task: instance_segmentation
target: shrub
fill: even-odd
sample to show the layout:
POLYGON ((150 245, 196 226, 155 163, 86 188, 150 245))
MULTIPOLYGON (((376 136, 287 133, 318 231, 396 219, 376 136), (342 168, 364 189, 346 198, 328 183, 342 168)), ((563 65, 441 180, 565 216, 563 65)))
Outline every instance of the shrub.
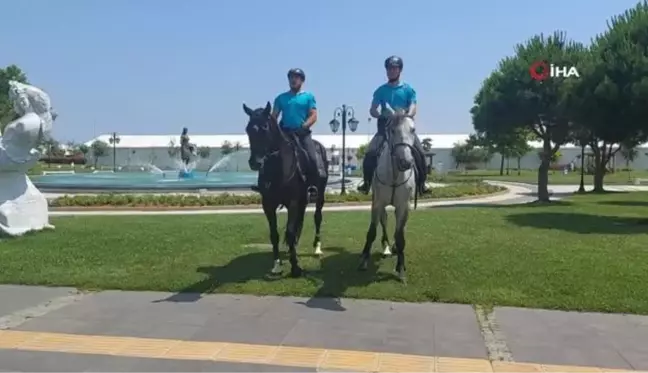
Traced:
POLYGON ((73 163, 79 165, 85 164, 87 159, 82 155, 80 156, 54 156, 50 157, 46 156, 41 157, 39 161, 48 164, 69 164, 73 163))
MULTIPOLYGON (((232 206, 236 205, 241 206, 259 205, 261 201, 260 195, 256 194, 250 195, 226 194, 216 195, 189 195, 111 194, 63 196, 50 201, 50 207, 102 207, 108 206, 115 207, 199 207, 232 206)), ((429 199, 452 198, 490 194, 504 190, 504 188, 478 182, 464 183, 442 187, 432 188, 429 194, 418 197, 422 199, 429 199)), ((353 192, 345 195, 333 194, 327 194, 326 199, 327 203, 367 202, 371 200, 371 196, 353 192)))

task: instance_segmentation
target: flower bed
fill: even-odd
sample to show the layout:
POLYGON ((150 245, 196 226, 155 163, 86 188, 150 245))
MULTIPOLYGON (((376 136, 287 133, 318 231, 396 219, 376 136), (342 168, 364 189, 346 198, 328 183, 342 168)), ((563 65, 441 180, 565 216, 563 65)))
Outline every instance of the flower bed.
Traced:
MULTIPOLYGON (((250 195, 229 194, 209 195, 170 195, 124 194, 102 194, 89 196, 85 195, 59 197, 50 201, 50 207, 57 208, 97 208, 104 207, 109 208, 134 207, 164 208, 168 207, 189 208, 228 206, 248 206, 259 205, 261 201, 260 195, 256 194, 250 195)), ((442 187, 433 187, 430 193, 420 196, 418 200, 435 199, 448 199, 493 194, 505 190, 505 188, 484 183, 461 183, 442 187)), ((326 203, 352 203, 367 202, 371 200, 371 196, 352 192, 345 195, 335 194, 327 194, 326 203)))

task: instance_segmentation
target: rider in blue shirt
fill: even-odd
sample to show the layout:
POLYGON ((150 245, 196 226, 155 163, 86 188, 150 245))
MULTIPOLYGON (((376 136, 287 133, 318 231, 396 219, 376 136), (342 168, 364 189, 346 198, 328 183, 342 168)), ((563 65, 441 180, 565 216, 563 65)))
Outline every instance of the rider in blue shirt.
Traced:
MULTIPOLYGON (((408 84, 401 82, 400 77, 403 67, 403 62, 401 58, 396 56, 391 56, 385 60, 384 64, 387 74, 388 82, 377 88, 374 92, 370 113, 372 117, 377 118, 377 123, 378 131, 370 143, 363 161, 363 173, 364 183, 357 189, 366 194, 370 191, 371 184, 377 164, 378 152, 385 140, 385 127, 387 120, 385 111, 386 103, 395 110, 401 109, 406 110, 409 116, 414 117, 416 114, 417 104, 416 91, 408 84)), ((425 193, 429 191, 425 185, 427 177, 427 167, 425 159, 425 153, 419 138, 416 136, 414 147, 417 151, 413 154, 416 162, 417 170, 417 183, 421 193, 425 193)))
POLYGON ((323 168, 322 162, 317 153, 316 148, 311 135, 311 127, 317 122, 317 107, 315 98, 313 94, 302 90, 302 86, 305 80, 305 73, 300 68, 289 69, 288 76, 290 90, 280 94, 276 98, 274 102, 272 114, 276 120, 281 114, 280 127, 285 131, 296 132, 302 146, 306 151, 308 155, 309 167, 307 174, 308 189, 309 197, 312 201, 316 199, 318 191, 316 186, 318 179, 326 177, 326 172, 323 168))

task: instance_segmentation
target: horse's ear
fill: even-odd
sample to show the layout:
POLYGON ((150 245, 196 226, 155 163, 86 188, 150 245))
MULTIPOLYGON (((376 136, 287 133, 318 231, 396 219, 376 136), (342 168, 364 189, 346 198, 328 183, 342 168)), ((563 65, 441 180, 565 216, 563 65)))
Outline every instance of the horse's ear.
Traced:
POLYGON ((264 109, 264 113, 267 115, 269 115, 270 114, 272 109, 271 105, 272 104, 268 101, 264 109))
POLYGON ((249 116, 252 116, 253 112, 253 110, 248 107, 244 102, 243 105, 243 109, 245 113, 249 116))

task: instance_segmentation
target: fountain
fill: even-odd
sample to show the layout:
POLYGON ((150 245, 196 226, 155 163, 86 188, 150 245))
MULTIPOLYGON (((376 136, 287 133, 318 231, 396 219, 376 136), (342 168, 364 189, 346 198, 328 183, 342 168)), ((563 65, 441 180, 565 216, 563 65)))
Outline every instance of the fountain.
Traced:
MULTIPOLYGON (((221 171, 224 169, 228 169, 231 162, 236 157, 246 153, 246 150, 238 150, 226 155, 215 163, 215 164, 211 166, 207 172, 207 174, 211 173, 215 171, 221 171)), ((240 161, 236 160, 236 166, 237 164, 236 170, 238 173, 238 166, 240 161)))
POLYGON ((164 171, 159 168, 153 164, 151 163, 145 165, 148 169, 150 173, 154 174, 163 175, 165 174, 164 171))
POLYGON ((0 202, 0 234, 12 236, 19 236, 28 232, 54 228, 49 222, 48 202, 45 197, 37 188, 26 174, 29 169, 36 165, 42 154, 37 149, 39 143, 50 136, 53 122, 57 115, 52 110, 49 96, 41 90, 32 86, 13 81, 9 81, 9 97, 13 104, 13 109, 20 117, 7 125, 4 134, 0 134, 0 202))
POLYGON ((188 128, 184 126, 180 139, 180 161, 181 163, 178 168, 179 169, 178 176, 181 179, 191 179, 194 177, 193 172, 197 163, 195 159, 197 155, 197 149, 196 145, 189 143, 190 139, 188 135, 188 128))

